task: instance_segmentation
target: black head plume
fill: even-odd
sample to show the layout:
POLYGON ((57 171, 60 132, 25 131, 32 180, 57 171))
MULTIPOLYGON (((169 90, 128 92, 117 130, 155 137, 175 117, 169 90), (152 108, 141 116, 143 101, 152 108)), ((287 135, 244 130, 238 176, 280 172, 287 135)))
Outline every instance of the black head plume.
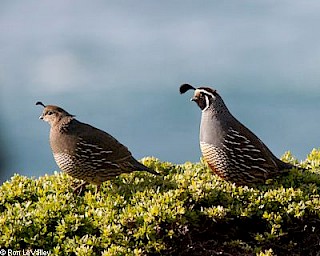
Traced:
POLYGON ((40 105, 44 107, 46 107, 42 102, 38 101, 37 103, 36 101, 36 105, 40 105))
POLYGON ((194 90, 196 90, 196 88, 195 88, 189 84, 183 84, 181 85, 179 91, 180 89, 180 94, 184 94, 186 92, 191 89, 194 90))

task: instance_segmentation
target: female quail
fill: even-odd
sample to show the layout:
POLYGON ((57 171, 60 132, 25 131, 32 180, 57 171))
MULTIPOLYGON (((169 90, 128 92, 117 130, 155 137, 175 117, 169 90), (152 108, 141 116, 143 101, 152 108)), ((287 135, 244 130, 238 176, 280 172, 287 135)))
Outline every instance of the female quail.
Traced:
POLYGON ((285 172, 294 167, 293 165, 283 162, 276 157, 260 139, 234 117, 229 111, 221 97, 214 89, 206 87, 195 88, 187 83, 180 86, 180 93, 182 94, 191 89, 195 91, 191 100, 196 102, 202 111, 202 115, 200 129, 200 145, 203 157, 213 171, 215 173, 222 178, 240 185, 265 182, 265 180, 273 177, 282 172, 285 172))
POLYGON ((78 121, 70 114, 58 106, 49 105, 45 106, 42 102, 37 102, 36 105, 42 105, 44 109, 40 118, 49 123, 51 127, 50 132, 50 143, 54 158, 59 168, 67 173, 71 176, 85 181, 74 190, 80 193, 88 183, 97 184, 97 191, 99 190, 101 183, 123 173, 129 173, 135 171, 146 171, 153 174, 158 175, 158 173, 148 168, 133 158, 129 150, 112 136, 105 132, 89 125, 78 121))

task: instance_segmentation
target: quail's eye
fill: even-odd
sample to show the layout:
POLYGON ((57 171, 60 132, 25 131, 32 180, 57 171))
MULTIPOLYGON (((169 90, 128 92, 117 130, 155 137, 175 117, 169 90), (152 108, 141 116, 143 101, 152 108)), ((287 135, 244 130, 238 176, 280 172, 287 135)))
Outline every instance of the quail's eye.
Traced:
POLYGON ((48 111, 47 114, 48 115, 52 115, 54 113, 52 111, 48 111))

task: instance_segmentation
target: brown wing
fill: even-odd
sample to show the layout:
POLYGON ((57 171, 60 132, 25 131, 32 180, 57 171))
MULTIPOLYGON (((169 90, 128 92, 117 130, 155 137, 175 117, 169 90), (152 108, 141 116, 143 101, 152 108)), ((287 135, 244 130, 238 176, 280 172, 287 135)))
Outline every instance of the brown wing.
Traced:
POLYGON ((233 162, 233 168, 237 168, 244 175, 250 180, 264 180, 278 173, 279 169, 278 162, 282 162, 278 159, 277 159, 264 143, 255 135, 252 132, 242 125, 237 126, 239 127, 229 127, 228 131, 224 139, 224 146, 227 153, 233 162))
POLYGON ((110 168, 119 168, 118 164, 128 159, 132 158, 131 152, 122 144, 112 136, 105 132, 90 125, 82 123, 76 120, 72 120, 77 123, 69 125, 69 135, 74 136, 76 139, 78 154, 86 157, 89 162, 100 162, 101 167, 110 168), (77 129, 71 128, 76 125, 77 129))

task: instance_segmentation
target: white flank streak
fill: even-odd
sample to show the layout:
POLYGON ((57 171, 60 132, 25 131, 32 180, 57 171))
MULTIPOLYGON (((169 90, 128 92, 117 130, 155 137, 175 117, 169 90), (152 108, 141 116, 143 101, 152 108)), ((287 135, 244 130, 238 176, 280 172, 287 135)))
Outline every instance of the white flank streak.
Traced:
POLYGON ((226 145, 222 144, 223 147, 232 153, 233 151, 233 150, 228 148, 226 145))
POLYGON ((253 148, 253 149, 250 150, 256 152, 262 152, 258 149, 253 148))
POLYGON ((108 154, 114 152, 112 151, 101 151, 101 153, 103 153, 108 154))
POLYGON ((228 134, 226 136, 232 139, 234 139, 236 138, 228 134))
POLYGON ((241 150, 246 151, 257 152, 261 152, 261 151, 255 148, 244 148, 241 150))
POLYGON ((110 164, 111 165, 119 168, 119 165, 117 164, 112 163, 112 162, 107 161, 106 163, 110 164))
POLYGON ((244 168, 251 169, 250 167, 246 165, 241 163, 240 165, 244 167, 244 168))
POLYGON ((104 149, 99 146, 94 144, 87 143, 82 139, 80 137, 80 141, 76 144, 87 146, 86 147, 96 148, 95 149, 101 150, 104 149))
POLYGON ((102 148, 97 145, 92 145, 91 143, 91 147, 93 147, 97 149, 102 150, 102 148))
POLYGON ((239 165, 239 163, 235 160, 231 158, 230 160, 236 165, 239 165))
POLYGON ((234 134, 236 137, 244 139, 246 143, 250 142, 246 137, 238 134, 234 134))
POLYGON ((240 145, 241 143, 229 141, 229 140, 224 139, 225 142, 228 143, 236 145, 240 145))
POLYGON ((235 134, 239 134, 239 132, 236 132, 238 131, 231 129, 233 128, 229 128, 229 130, 235 134))
POLYGON ((245 174, 253 179, 254 179, 256 178, 248 173, 245 174))
POLYGON ((258 166, 253 166, 251 167, 257 169, 262 170, 262 171, 267 173, 268 172, 264 169, 258 166))
POLYGON ((262 158, 254 158, 249 155, 244 154, 243 156, 244 156, 254 161, 264 161, 265 163, 266 160, 262 158))

